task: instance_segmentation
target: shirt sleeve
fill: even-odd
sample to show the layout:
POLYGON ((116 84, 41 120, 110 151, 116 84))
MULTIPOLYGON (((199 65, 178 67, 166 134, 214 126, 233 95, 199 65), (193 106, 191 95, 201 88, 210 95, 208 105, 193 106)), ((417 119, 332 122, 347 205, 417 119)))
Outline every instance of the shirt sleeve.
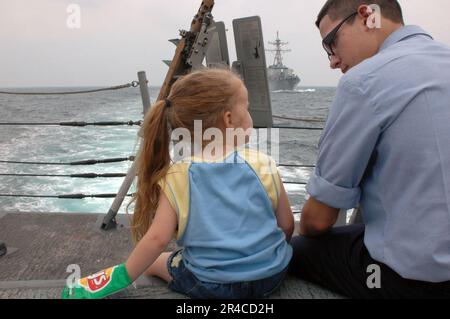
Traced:
POLYGON ((171 166, 167 174, 163 179, 159 181, 159 185, 168 199, 171 206, 176 212, 178 219, 178 240, 183 234, 187 225, 189 210, 189 178, 188 174, 190 163, 179 163, 171 166))
POLYGON ((307 186, 308 193, 317 200, 331 207, 341 209, 350 209, 358 206, 361 195, 360 185, 374 151, 381 130, 379 121, 370 104, 370 96, 356 83, 344 77, 340 82, 335 100, 330 110, 328 119, 319 143, 319 155, 316 169, 307 186))
POLYGON ((268 156, 267 155, 267 160, 268 164, 265 168, 269 170, 269 172, 263 171, 260 175, 260 179, 269 196, 270 200, 271 200, 274 211, 276 211, 278 207, 281 189, 281 179, 279 171, 276 164, 275 160, 268 156))
POLYGON ((178 204, 176 198, 175 191, 174 193, 173 187, 168 179, 164 178, 166 179, 161 179, 158 183, 158 184, 161 188, 161 190, 166 196, 172 208, 174 209, 178 216, 179 216, 179 211, 178 204))

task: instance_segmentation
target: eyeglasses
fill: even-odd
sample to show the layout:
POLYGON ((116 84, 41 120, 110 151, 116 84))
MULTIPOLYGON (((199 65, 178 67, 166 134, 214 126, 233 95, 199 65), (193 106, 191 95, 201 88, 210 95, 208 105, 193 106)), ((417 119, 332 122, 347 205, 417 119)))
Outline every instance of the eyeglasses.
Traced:
POLYGON ((332 46, 335 40, 337 34, 339 30, 345 22, 352 18, 356 15, 358 14, 358 12, 354 12, 340 23, 323 39, 322 43, 323 47, 327 53, 328 55, 329 60, 331 60, 331 56, 335 55, 332 46))

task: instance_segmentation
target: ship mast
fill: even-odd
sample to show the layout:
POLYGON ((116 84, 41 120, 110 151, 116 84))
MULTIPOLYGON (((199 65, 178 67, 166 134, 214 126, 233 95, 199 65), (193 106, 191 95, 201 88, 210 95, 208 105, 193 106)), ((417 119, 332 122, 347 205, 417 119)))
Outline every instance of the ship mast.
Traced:
POLYGON ((279 31, 277 31, 277 39, 273 42, 269 42, 270 45, 273 45, 277 48, 273 50, 266 50, 269 52, 275 52, 275 56, 273 66, 277 68, 285 68, 283 61, 282 52, 291 52, 291 50, 283 50, 282 47, 290 43, 288 42, 282 42, 279 37, 279 31))

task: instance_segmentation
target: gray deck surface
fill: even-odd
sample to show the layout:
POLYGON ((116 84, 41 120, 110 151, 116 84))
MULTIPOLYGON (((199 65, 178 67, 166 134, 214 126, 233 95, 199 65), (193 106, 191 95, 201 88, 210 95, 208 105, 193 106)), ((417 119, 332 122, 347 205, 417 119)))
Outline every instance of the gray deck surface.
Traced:
MULTIPOLYGON (((59 298, 65 281, 69 274, 66 270, 68 265, 75 264, 79 265, 84 276, 121 263, 126 260, 133 247, 126 216, 120 216, 118 229, 107 232, 99 230, 104 215, 94 214, 0 213, 0 240, 6 243, 8 250, 8 254, 0 258, 0 299, 23 298, 41 298, 48 299, 59 298)), ((155 278, 141 277, 134 285, 110 298, 155 299, 180 299, 185 297, 170 291, 165 283, 155 278)), ((284 282, 280 290, 271 297, 277 299, 314 299, 319 298, 328 299, 341 297, 312 284, 288 277, 284 282)), ((168 250, 174 249, 175 245, 171 244, 168 250)))

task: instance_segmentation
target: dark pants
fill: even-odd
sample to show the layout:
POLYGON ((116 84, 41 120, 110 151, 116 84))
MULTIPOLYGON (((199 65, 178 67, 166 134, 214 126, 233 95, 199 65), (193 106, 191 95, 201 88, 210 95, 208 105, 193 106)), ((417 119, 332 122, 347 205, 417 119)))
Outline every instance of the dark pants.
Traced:
POLYGON ((299 237, 294 237, 291 242, 294 250, 294 254, 290 264, 289 273, 299 278, 319 285, 347 297, 361 299, 384 298, 406 298, 410 299, 423 298, 450 298, 450 282, 442 283, 430 283, 405 279, 392 270, 387 266, 372 259, 364 244, 364 225, 353 225, 334 228, 331 232, 315 238, 299 237), (380 286, 376 280, 376 274, 370 265, 379 265, 380 286), (379 286, 379 288, 370 289, 369 286, 379 286))

